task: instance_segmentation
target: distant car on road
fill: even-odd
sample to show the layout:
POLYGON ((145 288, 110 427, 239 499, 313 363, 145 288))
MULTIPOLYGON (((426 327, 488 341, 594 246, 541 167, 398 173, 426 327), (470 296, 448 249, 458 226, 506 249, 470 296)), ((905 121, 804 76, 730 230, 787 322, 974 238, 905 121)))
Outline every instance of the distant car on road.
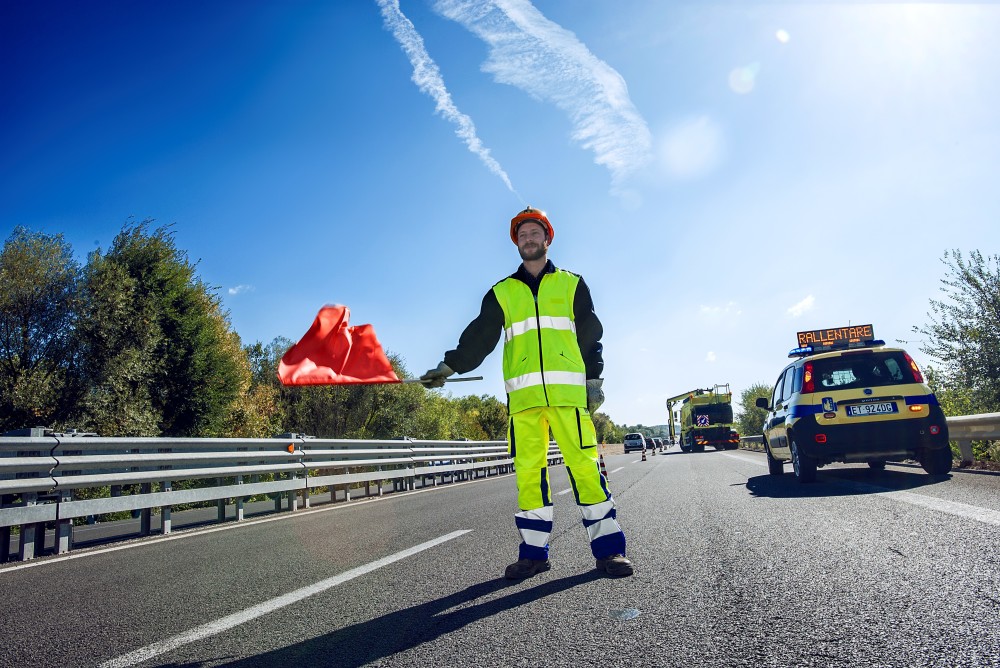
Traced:
POLYGON ((624 439, 624 451, 627 453, 633 450, 643 451, 645 444, 644 437, 640 432, 627 433, 624 439))

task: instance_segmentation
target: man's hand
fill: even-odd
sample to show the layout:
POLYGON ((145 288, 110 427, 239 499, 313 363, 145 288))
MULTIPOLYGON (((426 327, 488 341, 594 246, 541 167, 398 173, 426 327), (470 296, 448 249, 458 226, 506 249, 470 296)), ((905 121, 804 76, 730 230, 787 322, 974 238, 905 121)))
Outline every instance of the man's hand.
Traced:
POLYGON ((436 368, 428 371, 420 377, 421 383, 427 388, 439 388, 443 386, 446 378, 454 374, 454 371, 442 361, 436 368))
POLYGON ((604 403, 605 397, 602 389, 603 379, 589 379, 586 381, 587 399, 587 408, 590 413, 594 414, 600 406, 604 403))

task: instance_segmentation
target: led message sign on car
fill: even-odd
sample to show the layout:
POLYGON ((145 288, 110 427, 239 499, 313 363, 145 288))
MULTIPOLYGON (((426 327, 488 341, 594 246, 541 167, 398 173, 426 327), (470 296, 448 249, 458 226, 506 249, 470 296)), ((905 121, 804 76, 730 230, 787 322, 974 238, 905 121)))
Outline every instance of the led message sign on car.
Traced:
POLYGON ((835 347, 848 346, 874 340, 873 326, 869 324, 860 326, 854 326, 797 332, 798 345, 802 347, 811 346, 814 351, 835 347))

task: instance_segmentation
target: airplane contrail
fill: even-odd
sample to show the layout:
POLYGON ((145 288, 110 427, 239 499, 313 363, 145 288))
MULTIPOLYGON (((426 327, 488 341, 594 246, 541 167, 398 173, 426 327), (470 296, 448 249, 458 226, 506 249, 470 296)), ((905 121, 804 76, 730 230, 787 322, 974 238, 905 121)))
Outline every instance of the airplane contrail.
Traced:
POLYGON ((436 112, 457 126, 455 132, 465 143, 470 151, 478 156, 491 172, 500 177, 511 192, 516 193, 507 174, 478 137, 473 121, 456 107, 446 87, 438 66, 426 51, 423 40, 410 20, 401 12, 398 0, 376 0, 381 10, 385 25, 392 33, 408 57, 413 67, 412 79, 421 91, 429 95, 436 101, 436 112))
POLYGON ((574 34, 548 19, 527 0, 436 0, 433 6, 437 13, 462 25, 485 42, 491 51, 481 69, 492 74, 496 81, 518 87, 536 98, 553 103, 569 115, 573 125, 572 138, 595 154, 595 162, 608 168, 611 173, 613 186, 621 186, 624 180, 651 160, 651 134, 644 120, 631 102, 624 79, 614 69, 594 55, 574 34))

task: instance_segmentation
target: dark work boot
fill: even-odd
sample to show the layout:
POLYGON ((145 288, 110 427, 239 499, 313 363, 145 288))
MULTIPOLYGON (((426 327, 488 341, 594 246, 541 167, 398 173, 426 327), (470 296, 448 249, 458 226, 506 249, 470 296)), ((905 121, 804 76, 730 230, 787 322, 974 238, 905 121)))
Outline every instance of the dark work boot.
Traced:
POLYGON ((631 576, 634 571, 631 561, 621 554, 616 554, 605 557, 596 559, 596 568, 600 571, 612 577, 624 577, 631 576))
POLYGON ((546 571, 550 569, 551 565, 549 560, 522 559, 508 566, 505 571, 505 578, 509 580, 519 580, 528 578, 538 573, 546 571))

